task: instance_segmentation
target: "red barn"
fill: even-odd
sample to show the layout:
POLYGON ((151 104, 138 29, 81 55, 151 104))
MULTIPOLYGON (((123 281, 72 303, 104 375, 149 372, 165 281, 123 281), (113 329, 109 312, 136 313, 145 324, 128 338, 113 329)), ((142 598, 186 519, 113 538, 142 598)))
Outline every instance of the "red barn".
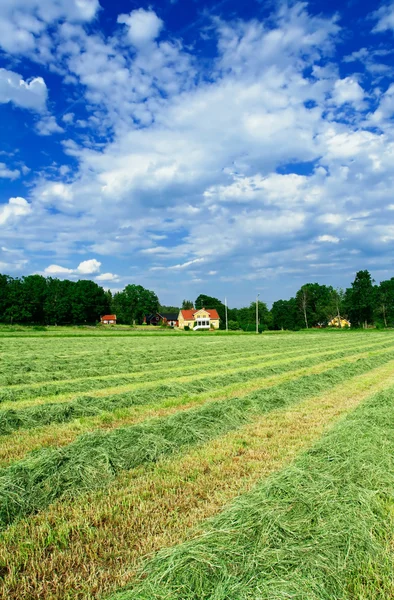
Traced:
POLYGON ((116 324, 116 315, 105 315, 101 317, 101 323, 104 324, 116 324))

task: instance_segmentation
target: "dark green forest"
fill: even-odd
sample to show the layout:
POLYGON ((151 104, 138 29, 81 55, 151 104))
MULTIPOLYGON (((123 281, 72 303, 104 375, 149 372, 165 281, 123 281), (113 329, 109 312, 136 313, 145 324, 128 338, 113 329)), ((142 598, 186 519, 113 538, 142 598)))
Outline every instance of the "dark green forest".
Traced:
MULTIPOLYGON (((179 308, 160 305, 159 299, 155 292, 138 285, 131 284, 113 295, 91 280, 72 281, 34 275, 18 278, 0 274, 0 322, 8 324, 43 325, 78 325, 99 323, 101 315, 115 313, 119 324, 142 324, 144 315, 158 311, 177 312, 179 308)), ((259 330, 295 330, 326 326, 331 319, 340 316, 349 320, 352 328, 375 326, 381 328, 394 327, 394 278, 375 284, 368 270, 357 272, 352 285, 345 290, 315 283, 304 284, 291 299, 274 301, 270 311, 263 301, 258 302, 259 330)), ((240 308, 228 308, 227 313, 229 330, 255 331, 256 326, 256 303, 252 302, 249 306, 240 308)), ((221 320, 220 328, 225 328, 226 316, 226 305, 217 298, 201 294, 194 300, 184 300, 181 308, 216 308, 221 320)))

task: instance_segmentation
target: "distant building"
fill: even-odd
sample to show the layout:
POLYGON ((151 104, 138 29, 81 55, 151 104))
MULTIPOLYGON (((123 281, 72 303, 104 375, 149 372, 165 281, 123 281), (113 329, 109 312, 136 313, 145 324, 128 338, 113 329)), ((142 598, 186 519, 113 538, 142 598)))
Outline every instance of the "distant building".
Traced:
POLYGON ((104 324, 116 324, 116 315, 105 315, 101 317, 101 323, 104 324))
POLYGON ((192 329, 211 329, 209 328, 219 329, 220 318, 216 310, 217 309, 207 309, 203 308, 198 310, 194 309, 180 310, 178 318, 180 329, 184 329, 185 326, 188 326, 192 329))
POLYGON ((328 322, 328 326, 331 327, 338 327, 336 328, 342 327, 342 328, 351 326, 351 324, 347 319, 340 317, 339 319, 338 315, 336 318, 335 316, 332 320, 328 322))
POLYGON ((153 326, 162 325, 167 325, 171 327, 175 327, 178 326, 178 317, 177 313, 160 313, 156 312, 149 315, 145 315, 144 319, 144 323, 148 325, 155 325, 153 326))

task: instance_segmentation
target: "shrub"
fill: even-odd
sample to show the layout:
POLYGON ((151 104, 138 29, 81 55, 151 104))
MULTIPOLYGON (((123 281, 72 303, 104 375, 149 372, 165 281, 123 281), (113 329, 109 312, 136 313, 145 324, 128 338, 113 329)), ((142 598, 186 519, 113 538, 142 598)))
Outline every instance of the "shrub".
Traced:
POLYGON ((187 325, 184 326, 184 331, 190 331, 190 327, 187 325))

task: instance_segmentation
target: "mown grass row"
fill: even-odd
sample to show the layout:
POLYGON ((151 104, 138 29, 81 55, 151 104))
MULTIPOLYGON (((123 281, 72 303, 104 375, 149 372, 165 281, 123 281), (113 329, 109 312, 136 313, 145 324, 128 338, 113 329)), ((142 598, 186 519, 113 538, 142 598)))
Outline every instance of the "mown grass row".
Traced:
POLYGON ((23 430, 19 429, 10 434, 2 437, 0 448, 0 467, 4 467, 13 462, 22 458, 29 452, 42 447, 59 446, 67 445, 84 433, 98 429, 109 430, 122 426, 128 426, 151 418, 168 416, 180 410, 186 410, 219 400, 223 400, 233 397, 242 397, 253 391, 257 391, 299 378, 307 374, 317 374, 331 368, 357 360, 366 354, 362 354, 333 360, 326 360, 315 365, 293 370, 286 370, 285 372, 234 383, 200 393, 194 394, 187 393, 169 397, 156 399, 152 402, 137 404, 127 408, 116 409, 111 412, 105 411, 94 417, 82 417, 69 422, 51 424, 23 430))
MULTIPOLYGON (((102 375, 103 371, 109 375, 137 372, 144 372, 159 365, 163 367, 180 363, 187 366, 190 362, 195 363, 201 360, 201 347, 188 349, 186 359, 184 348, 174 349, 170 347, 164 353, 162 348, 160 353, 154 352, 153 348, 136 354, 134 347, 130 348, 124 347, 118 353, 108 352, 94 353, 83 358, 73 355, 66 357, 43 356, 39 363, 35 365, 33 360, 28 355, 24 355, 23 361, 18 365, 11 355, 2 360, 2 369, 4 373, 0 378, 0 385, 21 385, 51 381, 54 382, 85 377, 94 377, 102 375), (128 351, 132 352, 131 357, 128 351)), ((226 356, 230 358, 239 356, 239 346, 235 345, 227 349, 226 356)), ((204 358, 219 360, 217 351, 204 349, 204 358)), ((261 345, 252 350, 243 348, 243 356, 264 351, 261 345)))
POLYGON ((93 491, 82 496, 76 501, 60 501, 38 514, 22 520, 0 533, 0 568, 5 578, 0 580, 0 597, 15 600, 27 597, 31 600, 85 600, 99 597, 132 581, 143 557, 164 547, 172 546, 195 535, 197 524, 221 510, 236 496, 249 490, 258 480, 287 465, 302 450, 308 447, 342 415, 347 413, 372 393, 394 384, 394 370, 391 362, 337 385, 317 396, 312 396, 287 408, 272 411, 255 419, 243 427, 193 449, 182 456, 172 457, 122 473, 104 490, 93 491))
MULTIPOLYGON (((169 375, 174 376, 179 373, 192 374, 196 372, 196 367, 201 366, 202 354, 198 354, 197 358, 185 358, 184 352, 179 362, 172 357, 169 362, 172 368, 168 368, 167 361, 163 364, 157 358, 154 364, 155 368, 150 365, 146 368, 140 361, 137 368, 122 373, 123 365, 116 374, 101 369, 96 375, 86 373, 81 377, 50 381, 43 381, 29 382, 0 389, 0 398, 4 402, 9 394, 15 399, 20 395, 32 397, 42 394, 42 387, 45 391, 53 389, 53 393, 69 384, 73 385, 95 383, 102 381, 113 381, 115 385, 120 381, 146 381, 159 379, 169 375)), ((238 363, 255 363, 290 357, 302 353, 299 348, 289 350, 277 349, 273 352, 268 353, 260 348, 253 350, 244 351, 240 354, 239 350, 232 352, 227 352, 222 356, 215 356, 214 369, 219 370, 229 364, 238 363)), ((204 360, 210 363, 213 356, 204 353, 204 360)), ((357 347, 361 344, 351 344, 339 348, 343 349, 357 347)), ((318 345, 316 348, 312 346, 310 352, 322 350, 318 345)), ((338 350, 337 345, 332 348, 328 346, 325 350, 338 350)), ((369 347, 378 347, 382 344, 368 344, 369 347)))
MULTIPOLYGON (((69 368, 61 368, 66 361, 63 357, 54 361, 54 366, 47 356, 48 364, 39 365, 39 372, 28 373, 24 370, 31 368, 28 357, 25 357, 23 371, 19 372, 12 360, 2 361, 0 369, 4 372, 3 381, 8 389, 0 388, 0 398, 7 399, 7 394, 14 394, 23 389, 27 393, 36 394, 36 389, 45 384, 56 386, 63 386, 78 380, 127 376, 132 378, 144 374, 154 375, 157 369, 163 371, 169 368, 175 372, 192 369, 193 365, 200 366, 202 358, 207 362, 217 364, 234 361, 238 359, 245 360, 259 357, 265 358, 276 355, 296 353, 300 351, 299 345, 286 345, 286 351, 283 353, 283 344, 252 344, 252 349, 244 343, 228 346, 222 356, 218 348, 212 350, 208 345, 195 347, 182 348, 175 352, 171 349, 161 355, 156 352, 149 352, 146 357, 139 355, 130 359, 125 348, 115 356, 106 356, 104 352, 99 358, 94 357, 94 368, 82 360, 78 360, 73 355, 69 360, 69 368)), ((326 349, 353 347, 360 345, 360 340, 352 338, 348 340, 346 344, 330 343, 325 345, 326 349)), ((321 349, 321 342, 317 341, 313 344, 307 344, 311 353, 321 349)), ((371 346, 382 344, 388 338, 381 338, 368 341, 371 346)))
POLYGON ((252 492, 239 498, 232 507, 207 524, 202 535, 180 546, 161 552, 146 565, 141 583, 132 589, 111 596, 111 600, 138 600, 167 599, 192 600, 256 598, 270 600, 289 598, 315 600, 381 600, 393 597, 394 477, 394 422, 392 414, 394 391, 392 387, 375 396, 356 410, 290 467, 276 474, 252 492))
MULTIPOLYGON (((250 381, 254 379, 276 375, 292 370, 296 370, 306 366, 311 367, 320 363, 342 358, 345 360, 349 356, 347 351, 321 353, 300 361, 292 361, 280 360, 279 364, 271 363, 266 367, 258 368, 253 363, 246 368, 238 368, 220 375, 207 378, 205 374, 190 381, 163 383, 153 388, 148 386, 149 381, 141 388, 111 395, 105 397, 85 396, 69 401, 41 404, 14 409, 0 410, 0 435, 9 434, 19 429, 31 429, 54 423, 65 423, 83 417, 91 417, 129 407, 151 403, 159 398, 163 399, 187 393, 193 395, 241 381, 250 381)), ((371 349, 370 345, 365 348, 358 346, 353 352, 353 356, 364 353, 371 349)), ((373 353, 381 352, 389 354, 390 346, 378 349, 372 348, 373 353)))
MULTIPOLYGON (((37 405, 47 403, 57 403, 70 401, 87 396, 92 397, 99 397, 130 392, 139 388, 153 390, 158 386, 182 384, 186 385, 193 381, 197 383, 209 379, 214 387, 217 378, 239 373, 251 373, 257 368, 252 361, 248 366, 239 367, 237 361, 226 368, 219 369, 220 376, 214 367, 209 372, 205 370, 196 374, 183 375, 162 377, 145 378, 141 381, 135 381, 132 376, 117 377, 113 379, 107 376, 103 376, 99 378, 88 378, 75 382, 41 386, 37 388, 28 386, 18 389, 7 389, 2 402, 4 408, 13 408, 14 402, 18 402, 20 407, 37 405)), ((324 354, 328 356, 342 356, 352 349, 355 354, 371 351, 382 351, 389 350, 393 343, 392 342, 384 344, 359 345, 349 348, 334 349, 316 353, 313 355, 313 360, 324 354)), ((294 354, 269 357, 257 362, 262 367, 293 362, 300 356, 305 357, 305 351, 299 351, 294 354)))
MULTIPOLYGON (((103 371, 108 375, 145 371, 152 367, 171 365, 175 367, 175 363, 187 365, 188 361, 198 361, 203 356, 207 361, 211 357, 217 361, 223 352, 228 357, 251 354, 255 352, 272 354, 283 350, 283 340, 268 338, 228 339, 218 345, 214 342, 205 339, 197 340, 183 339, 181 344, 177 344, 177 340, 171 340, 171 344, 154 345, 146 347, 146 343, 137 345, 137 339, 133 344, 121 345, 115 352, 112 346, 97 352, 97 340, 85 342, 91 353, 82 355, 75 346, 71 355, 56 352, 56 348, 48 347, 49 354, 41 347, 40 354, 32 354, 19 342, 15 356, 8 348, 8 352, 1 360, 0 382, 4 385, 24 385, 50 381, 55 382, 82 377, 94 377, 102 375, 103 371)), ((343 340, 329 338, 325 344, 334 347, 342 345, 354 345, 360 342, 358 336, 353 336, 343 340)), ((321 346, 321 339, 308 340, 308 348, 312 350, 321 346)), ((286 344, 286 350, 296 349, 300 346, 290 339, 286 344)), ((374 337, 369 343, 383 341, 385 336, 374 337)))
POLYGON ((118 473, 181 451, 224 434, 241 426, 258 415, 285 406, 322 391, 348 378, 357 376, 392 359, 393 353, 361 359, 356 362, 326 371, 321 374, 308 376, 268 389, 252 393, 242 398, 234 398, 176 414, 167 418, 149 421, 142 424, 109 432, 93 432, 82 436, 68 446, 58 449, 43 449, 0 471, 0 526, 5 527, 16 519, 45 508, 58 498, 107 485, 118 473))

